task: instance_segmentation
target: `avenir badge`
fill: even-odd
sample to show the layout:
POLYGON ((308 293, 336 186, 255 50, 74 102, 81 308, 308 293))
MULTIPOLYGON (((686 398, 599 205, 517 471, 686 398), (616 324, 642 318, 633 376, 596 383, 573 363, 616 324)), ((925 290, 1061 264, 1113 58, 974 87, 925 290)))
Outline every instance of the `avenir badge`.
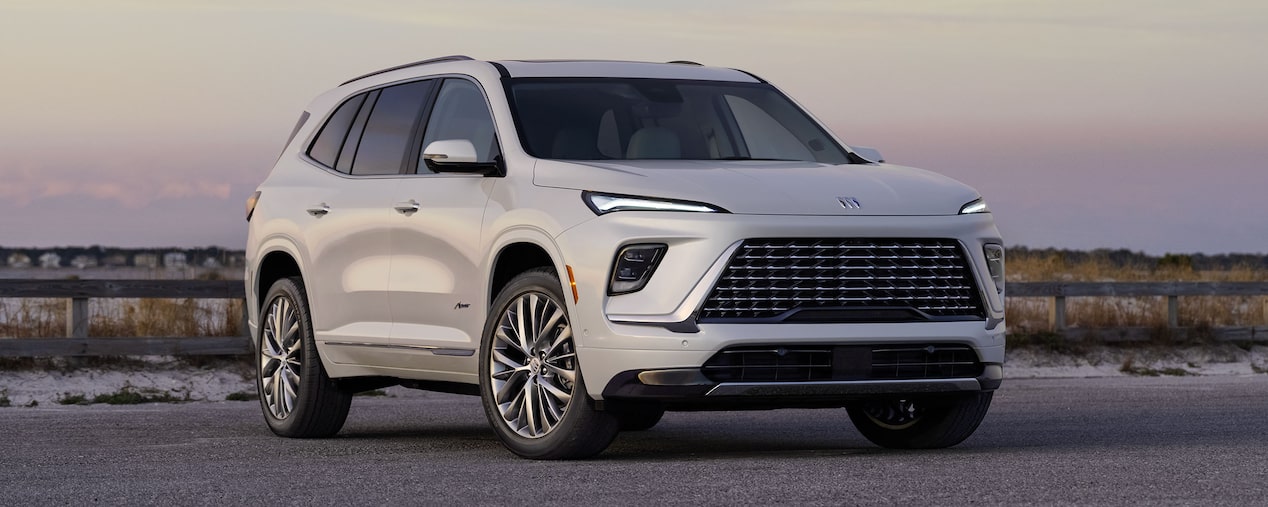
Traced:
POLYGON ((861 209, 861 205, 858 199, 851 197, 837 197, 838 200, 843 207, 849 209, 861 209))

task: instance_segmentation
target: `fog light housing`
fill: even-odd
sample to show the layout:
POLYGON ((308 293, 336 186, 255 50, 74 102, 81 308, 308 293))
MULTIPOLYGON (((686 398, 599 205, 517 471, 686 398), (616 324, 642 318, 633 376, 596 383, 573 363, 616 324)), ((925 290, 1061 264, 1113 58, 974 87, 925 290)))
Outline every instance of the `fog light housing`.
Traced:
POLYGON ((983 250, 987 263, 988 270, 997 290, 997 293, 1002 294, 1004 288, 1005 266, 1005 256, 1003 246, 998 244, 984 244, 983 250))
POLYGON ((667 248, 665 244, 639 244, 627 246, 621 249, 615 259, 612 271, 608 294, 615 295, 630 293, 641 290, 647 283, 658 265, 667 248))

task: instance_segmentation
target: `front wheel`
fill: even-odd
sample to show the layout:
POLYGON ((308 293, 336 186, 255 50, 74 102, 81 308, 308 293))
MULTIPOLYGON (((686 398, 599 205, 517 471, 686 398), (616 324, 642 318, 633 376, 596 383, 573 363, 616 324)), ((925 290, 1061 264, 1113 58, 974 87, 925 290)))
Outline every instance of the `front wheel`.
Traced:
POLYGON ((850 418, 858 430, 870 441, 882 447, 898 449, 928 449, 949 447, 960 443, 974 432, 986 414, 993 396, 993 392, 983 392, 947 400, 891 399, 867 402, 847 409, 850 418))
POLYGON ((500 292, 492 307, 482 338, 480 358, 480 392, 486 415, 498 436, 508 449, 523 457, 535 459, 576 459, 590 457, 604 450, 619 432, 618 422, 612 414, 596 410, 585 388, 560 282, 553 270, 537 269, 518 275, 500 292))
POLYGON ((302 280, 296 277, 279 280, 272 285, 265 298, 257 356, 257 388, 266 423, 275 434, 286 437, 305 438, 331 436, 338 432, 344 423, 351 403, 351 394, 339 389, 326 373, 315 346, 310 315, 302 280))

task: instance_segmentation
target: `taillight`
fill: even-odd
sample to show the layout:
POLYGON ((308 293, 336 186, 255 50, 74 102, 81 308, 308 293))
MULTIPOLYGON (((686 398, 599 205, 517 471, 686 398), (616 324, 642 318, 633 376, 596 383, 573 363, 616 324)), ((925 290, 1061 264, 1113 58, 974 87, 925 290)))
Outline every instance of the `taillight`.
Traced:
POLYGON ((249 222, 253 214, 254 210, 261 195, 261 191, 256 191, 250 196, 246 202, 246 220, 249 222))

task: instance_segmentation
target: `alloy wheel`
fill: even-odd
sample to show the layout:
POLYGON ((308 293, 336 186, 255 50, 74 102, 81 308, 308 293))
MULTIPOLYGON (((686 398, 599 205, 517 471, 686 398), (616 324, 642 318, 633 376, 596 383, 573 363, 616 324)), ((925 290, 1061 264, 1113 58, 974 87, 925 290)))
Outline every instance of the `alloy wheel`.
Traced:
POLYGON ((259 374, 265 405, 275 419, 285 419, 295 408, 300 378, 302 339, 299 319, 295 307, 287 297, 279 297, 274 299, 270 305, 265 319, 261 338, 259 374))
POLYGON ((901 400, 901 399, 867 404, 864 408, 864 413, 877 424, 885 428, 897 430, 907 428, 915 424, 923 414, 924 410, 920 405, 910 400, 901 400))
POLYGON ((571 403, 577 375, 577 362, 571 327, 564 309, 552 297, 540 292, 527 292, 511 302, 500 317, 491 350, 489 373, 495 402, 504 424, 522 437, 539 438, 548 434, 559 424, 571 403))

